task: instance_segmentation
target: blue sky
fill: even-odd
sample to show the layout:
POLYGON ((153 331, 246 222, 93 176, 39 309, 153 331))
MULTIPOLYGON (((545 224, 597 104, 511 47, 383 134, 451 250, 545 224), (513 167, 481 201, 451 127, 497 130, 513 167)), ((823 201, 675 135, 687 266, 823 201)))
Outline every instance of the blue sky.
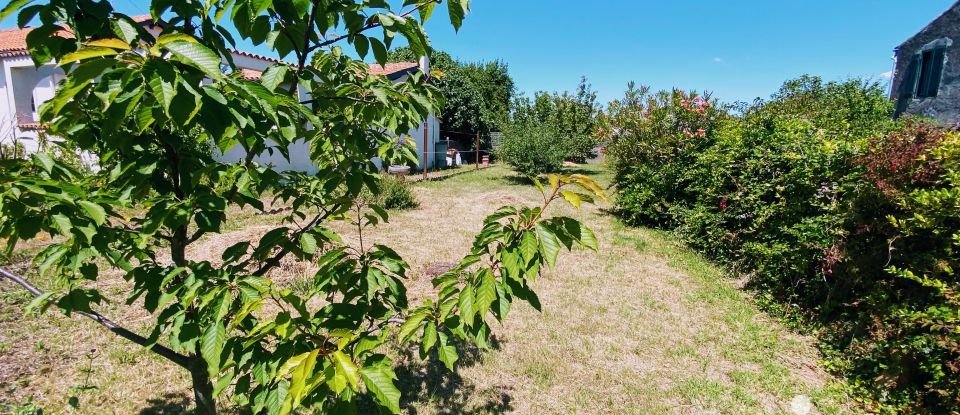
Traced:
POLYGON ((948 8, 955 0, 677 0, 659 1, 597 0, 591 1, 477 0, 459 35, 439 24, 428 25, 435 46, 465 60, 500 58, 508 63, 520 91, 572 89, 581 75, 586 75, 604 102, 619 96, 631 80, 659 89, 675 87, 714 91, 716 97, 726 101, 743 100, 769 96, 787 79, 807 73, 834 80, 853 76, 880 77, 892 68, 892 50, 948 8))
MULTIPOLYGON (((665 1, 593 0, 474 0, 471 12, 459 33, 454 32, 441 12, 426 26, 434 46, 466 61, 501 59, 508 64, 520 92, 573 89, 581 76, 587 76, 603 103, 620 96, 629 80, 658 89, 675 87, 711 91, 724 102, 770 96, 784 80, 807 73, 833 80, 854 76, 881 79, 892 67, 892 49, 947 9, 956 0, 671 0, 665 1)), ((113 0, 116 8, 131 14, 144 14, 147 0, 113 0)), ((11 27, 12 21, 5 21, 2 26, 11 27)))

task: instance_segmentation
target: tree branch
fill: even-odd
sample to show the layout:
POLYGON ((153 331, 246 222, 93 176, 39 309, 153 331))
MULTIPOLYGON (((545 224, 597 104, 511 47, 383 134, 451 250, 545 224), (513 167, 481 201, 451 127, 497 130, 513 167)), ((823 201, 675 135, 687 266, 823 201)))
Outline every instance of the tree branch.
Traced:
MULTIPOLYGON (((349 33, 331 38, 322 42, 318 43, 310 48, 311 51, 328 46, 350 37, 374 28, 382 26, 378 18, 378 22, 370 23, 362 27, 355 32, 349 33)), ((428 3, 427 2, 397 16, 404 19, 409 16, 418 11, 428 3)), ((433 1, 430 3, 439 3, 439 1, 433 1)))
POLYGON ((315 97, 311 99, 299 102, 304 105, 307 105, 323 101, 324 100, 345 100, 359 103, 370 104, 376 104, 376 101, 369 101, 357 98, 345 96, 324 96, 320 97, 315 97))
MULTIPOLYGON (((289 249, 283 248, 276 254, 265 261, 262 266, 252 273, 251 275, 261 277, 263 276, 273 268, 276 267, 285 256, 290 253, 289 249)), ((335 209, 326 210, 318 215, 299 231, 295 233, 292 239, 294 243, 304 234, 317 226, 338 209, 334 208, 335 209)))
MULTIPOLYGON (((94 311, 87 312, 79 311, 73 311, 76 313, 92 320, 119 336, 140 346, 147 347, 150 343, 148 339, 133 332, 123 327, 106 317, 94 311)), ((190 362, 190 358, 180 354, 164 346, 157 344, 149 345, 149 350, 184 368, 189 369, 190 362)), ((45 294, 42 290, 31 284, 24 278, 9 271, 4 268, 0 268, 0 279, 5 279, 19 285, 35 297, 41 296, 45 294)))

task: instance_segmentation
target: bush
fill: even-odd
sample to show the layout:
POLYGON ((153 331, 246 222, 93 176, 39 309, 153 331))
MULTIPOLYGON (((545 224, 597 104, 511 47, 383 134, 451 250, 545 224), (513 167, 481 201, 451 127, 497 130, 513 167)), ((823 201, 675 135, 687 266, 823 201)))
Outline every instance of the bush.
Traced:
POLYGON ((586 78, 582 78, 575 93, 566 92, 559 93, 536 92, 533 99, 524 97, 514 100, 511 116, 505 131, 505 139, 510 136, 515 139, 514 147, 503 150, 503 155, 512 156, 516 164, 511 164, 525 175, 557 171, 565 160, 583 164, 588 159, 596 156, 595 150, 601 142, 596 134, 597 121, 600 110, 596 102, 597 97, 586 78), (527 136, 549 139, 545 142, 531 143, 521 143, 516 140, 528 140, 527 136), (536 155, 519 154, 518 151, 536 151, 536 155))
POLYGON ((408 184, 402 178, 386 174, 382 174, 378 182, 379 186, 378 192, 374 193, 367 189, 364 190, 361 196, 365 202, 375 204, 387 209, 402 210, 413 209, 419 206, 416 197, 410 189, 408 184))
MULTIPOLYGON (((870 385, 868 375, 874 375, 880 386, 890 392, 889 400, 897 410, 921 409, 935 413, 944 413, 960 407, 960 280, 956 272, 960 267, 960 153, 960 135, 914 121, 909 121, 900 128, 871 142, 870 149, 859 161, 866 171, 865 177, 872 185, 864 197, 872 215, 863 215, 855 225, 857 248, 870 246, 876 253, 876 264, 869 269, 877 279, 872 280, 857 269, 847 269, 845 274, 869 282, 873 288, 861 313, 866 324, 866 336, 851 343, 851 347, 861 358, 852 363, 852 369, 861 374, 865 385, 870 385), (864 243, 864 239, 877 241, 872 246, 864 243)), ((860 256, 863 250, 850 249, 850 255, 860 256)))
POLYGON ((511 124, 506 128, 500 145, 497 149, 496 156, 522 174, 532 176, 559 171, 563 165, 565 154, 564 148, 558 144, 556 132, 550 125, 528 120, 511 124))
POLYGON ((853 385, 875 399, 879 409, 895 412, 943 413, 960 406, 960 282, 955 273, 960 261, 960 145, 956 134, 915 120, 891 121, 892 106, 880 85, 858 81, 823 83, 819 78, 805 77, 788 82, 770 101, 719 109, 708 100, 676 90, 650 95, 646 89, 630 89, 625 98, 610 105, 604 124, 619 190, 618 210, 629 223, 670 229, 698 250, 748 276, 760 299, 805 321, 821 335, 821 344, 830 366, 849 376, 853 385))
POLYGON ((607 151, 613 164, 619 189, 618 207, 620 212, 629 223, 639 225, 667 226, 671 224, 670 211, 679 203, 687 199, 684 174, 693 161, 693 157, 709 147, 720 125, 727 115, 708 97, 676 90, 651 94, 646 87, 636 88, 631 84, 623 100, 611 103, 601 129, 608 142, 607 151))

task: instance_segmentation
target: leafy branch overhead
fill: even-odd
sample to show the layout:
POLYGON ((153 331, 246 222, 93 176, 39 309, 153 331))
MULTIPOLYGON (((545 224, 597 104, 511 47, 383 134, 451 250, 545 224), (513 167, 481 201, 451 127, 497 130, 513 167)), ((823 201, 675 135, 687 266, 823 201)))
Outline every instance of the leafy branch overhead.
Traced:
MULTIPOLYGON (((410 266, 389 246, 349 246, 327 225, 334 220, 352 220, 361 234, 389 218, 382 207, 357 202, 364 191, 380 193, 381 183, 372 159, 414 158, 414 154, 396 140, 440 107, 444 97, 418 73, 399 83, 366 74, 366 64, 343 53, 344 43, 382 63, 397 36, 419 54, 430 53, 424 26, 440 2, 406 0, 398 11, 383 1, 153 1, 150 8, 153 17, 166 19, 157 38, 106 2, 63 0, 36 2, 13 0, 0 13, 4 19, 15 14, 20 25, 39 20, 26 41, 36 63, 54 62, 67 72, 53 99, 41 106, 41 121, 51 134, 98 158, 100 170, 82 173, 42 152, 27 160, 4 160, 0 170, 0 234, 10 255, 20 241, 53 236, 34 259, 36 273, 55 279, 46 293, 6 269, 0 276, 22 285, 36 296, 29 308, 54 308, 94 319, 123 338, 140 344, 189 372, 198 414, 214 414, 222 406, 237 406, 253 413, 286 414, 307 406, 326 412, 353 411, 363 395, 391 414, 400 412, 396 373, 384 351, 397 339, 418 343, 423 355, 455 367, 460 339, 487 345, 492 321, 502 321, 515 300, 540 305, 530 283, 566 249, 598 247, 595 235, 572 218, 545 216, 546 209, 559 198, 577 206, 606 196, 596 184, 584 176, 549 176, 541 207, 503 208, 487 219, 471 250, 455 270, 436 279, 437 298, 418 305, 409 305, 404 285, 410 266), (191 245, 225 230, 231 207, 266 211, 269 201, 293 207, 278 225, 258 239, 239 242, 219 252, 217 261, 192 258, 191 245), (244 80, 230 57, 235 35, 296 61, 268 67, 259 81, 244 80), (316 263, 319 268, 305 293, 280 288, 270 280, 272 273, 287 257, 316 263), (145 309, 155 319, 148 332, 134 334, 97 311, 104 302, 117 300, 145 309), (258 154, 269 153, 288 158, 291 143, 306 142, 317 174, 273 170, 254 161, 258 154), (119 300, 99 290, 98 280, 105 271, 122 274, 129 284, 119 300), (211 153, 231 150, 243 153, 241 162, 225 163, 211 153)), ((458 29, 470 6, 466 0, 445 2, 451 24, 458 29)))

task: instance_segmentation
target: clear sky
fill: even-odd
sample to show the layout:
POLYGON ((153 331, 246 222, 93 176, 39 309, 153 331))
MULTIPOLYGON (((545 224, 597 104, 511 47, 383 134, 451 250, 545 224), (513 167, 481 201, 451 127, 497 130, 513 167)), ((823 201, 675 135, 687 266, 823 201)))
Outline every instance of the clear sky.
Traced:
MULTIPOLYGON (((787 79, 807 73, 833 80, 854 76, 881 79, 892 69, 892 49, 915 33, 949 7, 954 0, 506 0, 472 0, 472 10, 459 33, 455 33, 439 10, 427 28, 435 47, 467 61, 500 59, 508 64, 520 92, 573 89, 581 76, 587 76, 603 102, 619 97, 629 80, 658 89, 675 87, 713 91, 715 96, 725 101, 744 100, 769 96, 787 79)), ((129 14, 145 14, 147 0, 113 0, 114 6, 129 14)), ((5 20, 4 28, 14 23, 5 20)))
POLYGON ((675 87, 714 91, 716 97, 729 102, 770 96, 785 80, 807 73, 834 80, 857 76, 881 78, 892 69, 892 49, 913 35, 957 0, 606 0, 581 1, 509 0, 475 0, 472 11, 458 35, 439 24, 428 25, 435 46, 465 60, 500 58, 508 63, 520 91, 573 89, 581 74, 587 76, 604 102, 619 96, 631 80, 659 89, 675 87))

